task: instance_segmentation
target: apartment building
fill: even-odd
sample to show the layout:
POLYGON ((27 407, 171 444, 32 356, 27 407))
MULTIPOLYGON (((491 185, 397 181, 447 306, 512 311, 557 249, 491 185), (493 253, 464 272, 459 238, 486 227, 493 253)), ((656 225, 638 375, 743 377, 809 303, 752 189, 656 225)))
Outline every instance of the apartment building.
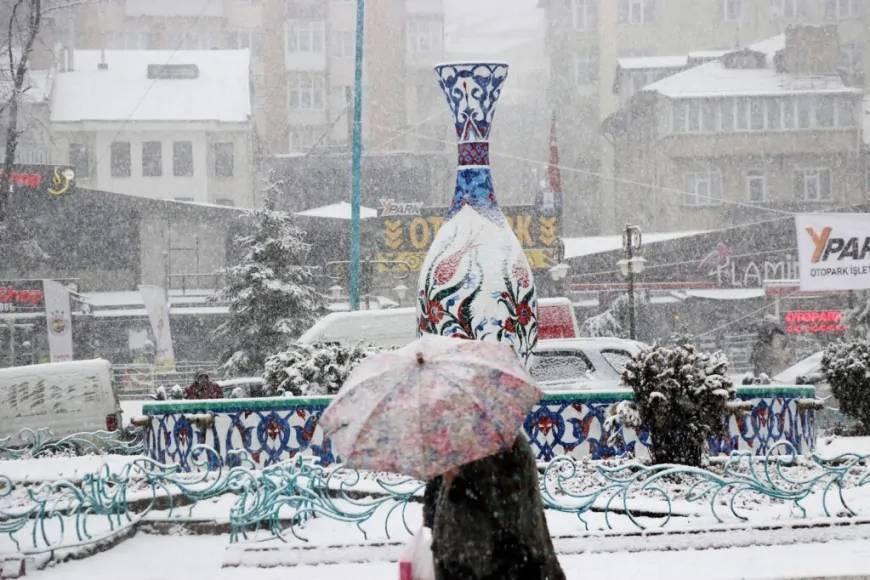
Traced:
MULTIPOLYGON (((78 46, 93 49, 250 49, 252 56, 251 69, 254 118, 263 154, 307 153, 315 149, 347 146, 350 140, 355 38, 356 6, 355 0, 107 0, 77 9, 75 36, 78 46)), ((430 142, 407 137, 408 127, 420 125, 415 132, 431 130, 426 121, 439 95, 437 85, 432 81, 431 67, 443 58, 443 0, 366 0, 364 144, 367 148, 432 146, 430 142)))
POLYGON ((66 51, 53 76, 48 124, 52 140, 46 145, 54 162, 75 165, 77 182, 82 187, 152 198, 248 207, 254 204, 253 134, 249 85, 249 50, 206 51, 114 50, 97 51, 66 51))
MULTIPOLYGON (((541 0, 539 6, 545 10, 547 25, 547 49, 551 65, 550 96, 554 107, 561 120, 563 164, 581 170, 563 173, 565 191, 583 191, 582 195, 566 196, 566 228, 589 228, 593 231, 612 232, 623 226, 617 218, 614 194, 612 144, 599 133, 600 122, 614 112, 630 94, 622 94, 625 83, 616 83, 618 71, 624 72, 631 64, 618 68, 622 60, 643 57, 673 57, 684 59, 693 55, 701 59, 780 34, 791 24, 828 24, 837 26, 840 40, 839 64, 859 85, 864 83, 864 63, 869 56, 867 5, 864 0, 541 0)), ((639 87, 646 80, 654 80, 668 71, 636 71, 639 87)), ((681 69, 684 65, 671 61, 652 68, 681 69)))
POLYGON ((864 89, 847 85, 840 73, 840 45, 836 26, 795 26, 788 27, 785 33, 731 52, 714 61, 692 67, 647 85, 604 122, 604 132, 614 145, 614 159, 616 220, 640 224, 645 231, 709 230, 775 218, 784 212, 809 212, 856 205, 865 201, 862 143, 864 89))

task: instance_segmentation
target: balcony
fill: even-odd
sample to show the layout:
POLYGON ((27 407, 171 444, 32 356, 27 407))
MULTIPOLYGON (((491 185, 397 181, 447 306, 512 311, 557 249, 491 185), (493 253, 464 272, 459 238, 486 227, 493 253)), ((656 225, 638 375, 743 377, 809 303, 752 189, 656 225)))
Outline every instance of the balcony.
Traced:
POLYGON ((125 12, 127 16, 134 17, 224 17, 223 0, 127 0, 125 4, 125 12))

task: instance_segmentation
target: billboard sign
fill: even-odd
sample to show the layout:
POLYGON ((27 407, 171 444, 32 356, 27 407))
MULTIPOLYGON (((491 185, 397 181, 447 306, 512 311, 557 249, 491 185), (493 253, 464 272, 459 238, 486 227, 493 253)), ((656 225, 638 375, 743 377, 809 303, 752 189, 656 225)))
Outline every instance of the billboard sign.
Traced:
MULTIPOLYGON (((450 208, 444 207, 425 207, 421 205, 382 200, 377 235, 377 261, 407 262, 415 273, 419 271, 431 244, 444 221, 450 208)), ((524 250, 531 267, 539 270, 551 268, 559 262, 561 227, 561 215, 543 211, 535 205, 501 207, 508 224, 514 232, 524 250)), ((405 266, 401 264, 379 264, 380 271, 405 270, 405 266)))
POLYGON ((870 214, 840 213, 829 213, 825 214, 807 214, 795 216, 798 254, 800 289, 804 291, 842 291, 870 289, 870 214))

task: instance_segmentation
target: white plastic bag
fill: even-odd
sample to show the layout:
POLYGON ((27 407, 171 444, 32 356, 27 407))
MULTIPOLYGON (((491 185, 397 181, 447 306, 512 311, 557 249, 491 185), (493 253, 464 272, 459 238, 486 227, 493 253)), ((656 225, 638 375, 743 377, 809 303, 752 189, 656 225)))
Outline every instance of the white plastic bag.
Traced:
POLYGON ((431 550, 431 530, 423 526, 412 538, 407 545, 399 562, 399 580, 435 580, 433 556, 431 550))

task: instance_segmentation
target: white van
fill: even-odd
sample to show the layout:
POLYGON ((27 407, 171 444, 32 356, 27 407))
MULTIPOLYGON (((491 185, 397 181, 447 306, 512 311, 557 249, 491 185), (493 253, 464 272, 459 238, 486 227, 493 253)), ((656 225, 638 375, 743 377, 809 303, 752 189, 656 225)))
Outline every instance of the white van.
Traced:
MULTIPOLYGON (((364 310, 352 312, 337 312, 329 314, 316 323, 297 340, 302 344, 311 344, 322 342, 334 342, 346 345, 353 345, 361 342, 382 347, 402 347, 415 340, 417 328, 416 309, 411 307, 382 310, 364 310)), ((539 300, 538 310, 539 338, 542 340, 575 338, 580 334, 571 301, 566 298, 544 298, 539 300)))
POLYGON ((21 429, 28 428, 35 431, 41 428, 49 428, 56 439, 72 434, 104 430, 113 431, 121 428, 121 406, 112 385, 111 363, 102 359, 95 360, 33 365, 0 369, 0 439, 7 437, 16 437, 21 429))

